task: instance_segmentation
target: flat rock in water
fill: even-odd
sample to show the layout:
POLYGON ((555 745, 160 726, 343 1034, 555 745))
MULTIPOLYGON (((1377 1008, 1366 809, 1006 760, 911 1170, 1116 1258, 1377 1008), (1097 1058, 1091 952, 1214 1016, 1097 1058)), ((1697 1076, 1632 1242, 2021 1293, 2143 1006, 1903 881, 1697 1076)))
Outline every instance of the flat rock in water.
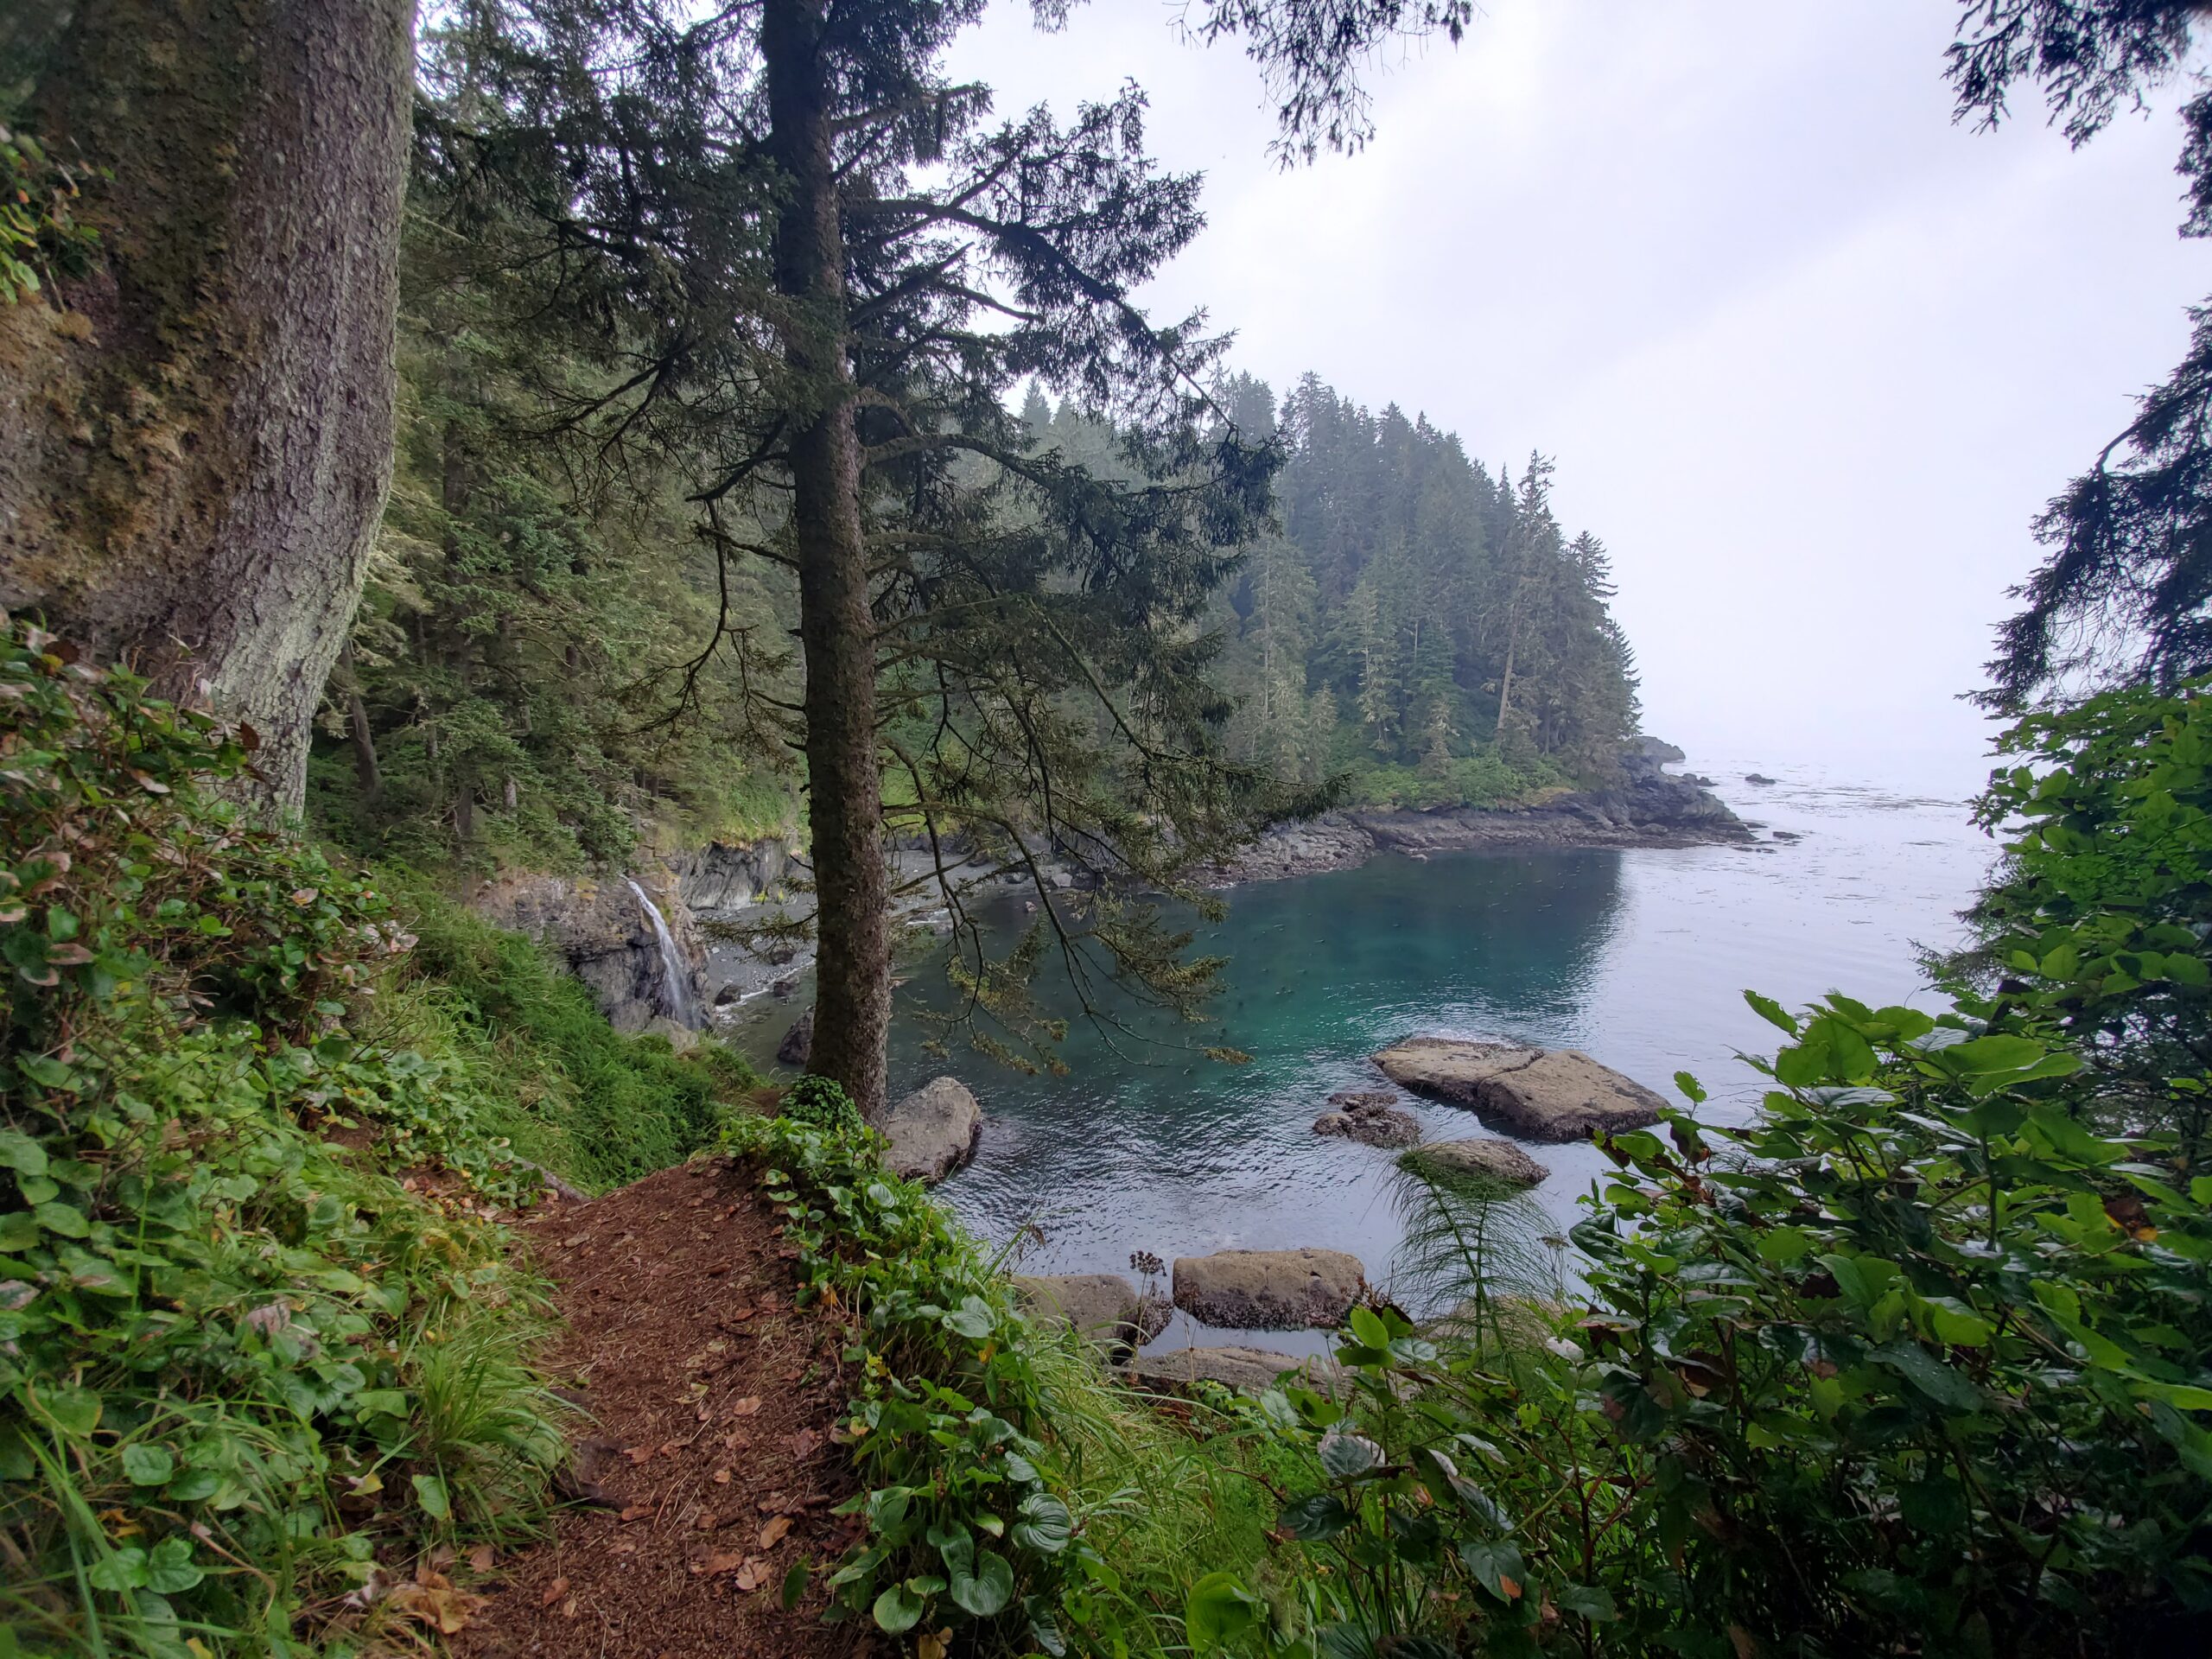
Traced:
POLYGON ((1332 1360, 1301 1357, 1242 1345, 1180 1349, 1136 1356, 1122 1374, 1139 1386, 1161 1389, 1186 1388, 1197 1382, 1212 1382, 1234 1389, 1257 1392, 1274 1386, 1286 1373, 1299 1372, 1317 1386, 1325 1386, 1342 1374, 1332 1360))
POLYGON ((1418 1035, 1374 1055, 1375 1063, 1396 1084, 1431 1097, 1465 1106, 1529 1139, 1554 1141, 1580 1141, 1595 1131, 1639 1128, 1657 1122, 1664 1103, 1654 1092, 1574 1050, 1548 1051, 1511 1044, 1477 1042, 1418 1035))
POLYGON ((880 1128, 891 1144, 886 1163, 900 1177, 933 1185, 971 1160, 982 1132, 982 1112, 974 1095, 963 1084, 949 1076, 938 1077, 897 1103, 880 1128))
POLYGON ((1012 1281, 1025 1308, 1039 1325, 1069 1325, 1084 1337, 1110 1350, 1127 1349, 1140 1340, 1140 1300, 1138 1292, 1127 1280, 1114 1273, 1058 1275, 1015 1275, 1012 1281))
POLYGON ((1339 1251, 1303 1248, 1286 1250, 1230 1250, 1175 1260, 1173 1278, 1174 1304, 1204 1324, 1239 1330, 1282 1330, 1338 1325, 1365 1288, 1363 1265, 1356 1256, 1339 1251))
POLYGON ((1446 1176, 1470 1176, 1516 1187, 1535 1186, 1548 1179, 1551 1172, 1512 1141, 1497 1138, 1471 1138, 1431 1143, 1417 1147, 1405 1155, 1404 1162, 1428 1173, 1446 1176))

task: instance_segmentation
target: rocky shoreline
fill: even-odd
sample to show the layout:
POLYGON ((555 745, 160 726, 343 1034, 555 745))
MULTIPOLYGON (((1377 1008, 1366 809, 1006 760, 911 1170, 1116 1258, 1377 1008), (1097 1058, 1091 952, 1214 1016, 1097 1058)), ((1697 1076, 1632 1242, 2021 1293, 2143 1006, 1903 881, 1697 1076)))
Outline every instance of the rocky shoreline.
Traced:
POLYGON ((1274 828, 1235 857, 1205 872, 1207 884, 1219 887, 1356 868, 1382 852, 1421 858, 1445 852, 1588 848, 1603 849, 1671 848, 1750 842, 1754 833, 1701 784, 1663 770, 1685 758, 1679 748, 1644 737, 1624 756, 1623 779, 1610 788, 1572 792, 1525 806, 1346 810, 1274 828))
MULTIPOLYGON (((681 1044, 695 1031, 723 1024, 735 1004, 797 989, 814 953, 802 934, 811 912, 807 861, 779 839, 743 845, 716 844, 645 857, 627 876, 506 875, 475 894, 473 906, 494 922, 531 933, 560 954, 620 1029, 659 1029, 681 1044)), ((1356 868, 1382 852, 1423 859, 1439 853, 1575 848, 1671 848, 1752 842, 1753 830, 1698 782, 1664 770, 1685 757, 1670 745, 1643 737, 1625 754, 1618 783, 1519 806, 1343 810, 1272 830, 1233 858, 1198 873, 1202 884, 1220 887, 1356 868)), ((894 850, 893 928, 943 930, 948 925, 931 856, 910 847, 894 850)), ((964 859, 947 873, 975 902, 994 893, 1029 901, 1031 877, 964 859)), ((1042 849, 1038 856, 1048 886, 1063 891, 1090 884, 1084 873, 1058 867, 1042 849)))

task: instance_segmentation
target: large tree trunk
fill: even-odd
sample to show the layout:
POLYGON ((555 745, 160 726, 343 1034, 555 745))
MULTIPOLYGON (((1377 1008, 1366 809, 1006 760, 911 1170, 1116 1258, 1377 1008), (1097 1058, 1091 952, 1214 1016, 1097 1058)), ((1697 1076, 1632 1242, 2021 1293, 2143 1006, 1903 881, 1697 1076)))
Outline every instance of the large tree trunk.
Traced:
POLYGON ((411 80, 413 0, 79 0, 41 71, 29 124, 58 158, 110 168, 112 181, 87 185, 86 216, 101 232, 103 269, 47 303, 0 307, 0 605, 42 611, 49 623, 102 655, 130 654, 165 692, 208 697, 222 715, 251 722, 264 740, 258 763, 276 804, 299 806, 311 719, 346 634, 391 478, 394 422, 396 269, 411 80))
POLYGON ((890 1011, 887 899, 875 728, 876 666, 861 507, 861 456, 854 419, 855 384, 848 349, 846 296, 826 69, 818 48, 823 16, 820 0, 765 0, 762 32, 773 149, 789 191, 777 231, 777 282, 789 304, 782 340, 801 407, 791 442, 792 518, 799 576, 810 823, 817 899, 817 988, 810 1070, 841 1083, 868 1120, 880 1121, 887 1106, 885 1055, 890 1011))

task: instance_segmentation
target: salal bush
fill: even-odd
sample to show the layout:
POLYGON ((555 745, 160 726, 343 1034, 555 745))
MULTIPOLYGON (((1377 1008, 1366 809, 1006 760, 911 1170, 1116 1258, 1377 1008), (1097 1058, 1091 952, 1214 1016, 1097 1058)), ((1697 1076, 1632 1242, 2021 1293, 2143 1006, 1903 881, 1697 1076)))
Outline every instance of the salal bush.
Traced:
POLYGON ((2028 715, 1999 740, 2000 765, 1976 808, 1977 821, 2004 838, 2005 862, 1974 911, 1980 949, 1948 965, 1978 1010, 1999 1020, 2025 1016, 2048 1024, 2096 1075, 2095 1106, 2105 1122, 2121 1126, 2163 1123, 2201 1141, 2212 1121, 2199 1080, 2212 1056, 2212 698, 2202 681, 2170 693, 2133 685, 2028 715))
POLYGON ((1535 1341, 1439 1347, 1391 1307, 1355 1310, 1340 1389, 1279 1390, 1250 1409, 1254 1423, 1304 1449, 1306 1471, 1281 1514, 1306 1560, 1293 1580, 1270 1586, 1217 1573, 1192 1593, 1188 1633, 1199 1650, 1414 1656, 1466 1651, 1714 1655, 2066 1655, 2170 1649, 2212 1629, 2212 1182, 2177 1136, 2110 1139, 2084 1126, 2079 1061, 2035 1030, 1993 1031, 1967 1015, 1865 1007, 1840 995, 1796 1017, 1753 998, 1791 1039, 1763 1069, 1773 1084, 1755 1122, 1732 1128, 1672 1113, 1661 1134, 1618 1134, 1601 1142, 1616 1166, 1572 1233, 1584 1256, 1585 1293, 1535 1341))
POLYGON ((518 1353, 526 1289, 500 1265, 485 1199, 519 1194, 518 1174, 475 1128, 467 1079, 414 1055, 366 1049, 347 1034, 347 1014, 410 941, 377 888, 219 798, 223 785, 251 764, 252 734, 150 699, 141 679, 81 664, 65 641, 0 617, 0 1618, 34 1651, 203 1653, 236 1644, 263 1652, 412 1607, 416 1624, 448 1617, 429 1580, 389 1596, 380 1573, 442 1529, 518 1518, 558 1445, 518 1353))

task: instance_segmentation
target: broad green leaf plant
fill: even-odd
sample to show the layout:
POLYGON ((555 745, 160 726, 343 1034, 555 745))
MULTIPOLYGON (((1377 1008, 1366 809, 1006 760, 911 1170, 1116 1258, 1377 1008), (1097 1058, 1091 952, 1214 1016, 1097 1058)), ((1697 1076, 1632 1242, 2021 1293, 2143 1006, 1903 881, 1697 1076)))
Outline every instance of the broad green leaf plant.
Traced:
POLYGON ((252 734, 153 700, 133 675, 82 664, 65 640, 0 617, 0 1623, 14 1644, 36 1652, 185 1656, 232 1649, 281 1654, 358 1622, 381 1554, 404 1560, 430 1539, 525 1525, 561 1441, 521 1350, 537 1327, 532 1281, 506 1266, 484 1210, 535 1186, 477 1127, 469 1080, 418 1056, 362 1045, 347 1022, 409 939, 378 887, 210 794, 251 762, 252 734), (399 1178, 407 1169, 442 1173, 412 1191, 399 1178))

